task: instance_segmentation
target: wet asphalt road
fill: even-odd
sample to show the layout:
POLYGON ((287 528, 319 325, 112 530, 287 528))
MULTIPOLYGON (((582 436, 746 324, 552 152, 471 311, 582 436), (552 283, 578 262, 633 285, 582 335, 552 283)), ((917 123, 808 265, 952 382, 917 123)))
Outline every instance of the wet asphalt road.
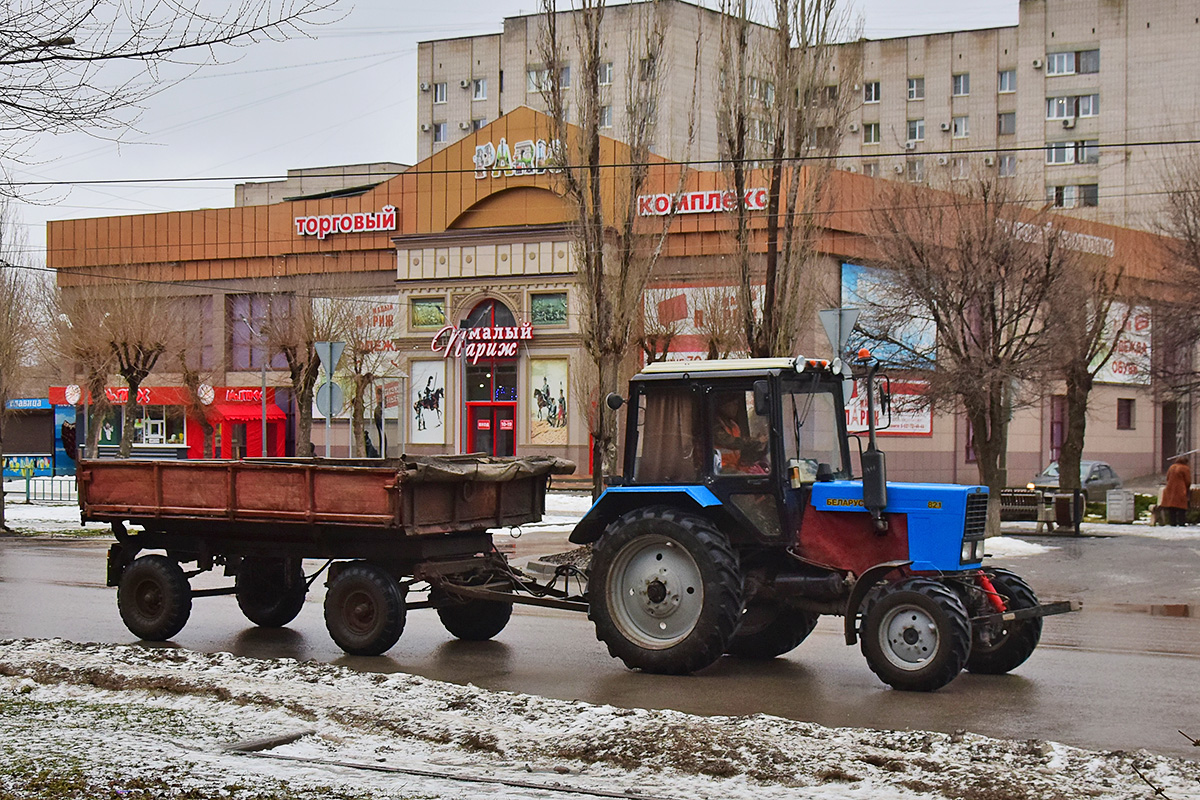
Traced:
MULTIPOLYGON (((727 658, 694 677, 651 676, 629 671, 605 652, 584 615, 519 606, 509 627, 490 643, 453 641, 430 610, 411 611, 401 642, 383 657, 345 657, 326 635, 321 606, 324 591, 319 579, 298 619, 284 630, 257 629, 245 621, 232 597, 200 598, 175 645, 205 652, 225 651, 248 657, 314 659, 366 671, 401 671, 487 688, 629 707, 670 708, 693 713, 732 715, 766 713, 833 726, 951 731, 959 729, 1000 737, 1048 739, 1090 748, 1151 751, 1198 759, 1200 754, 1177 730, 1200 735, 1200 619, 1149 614, 1184 612, 1183 604, 1200 602, 1200 545, 1120 538, 1055 541, 1053 553, 1012 560, 1009 565, 1027 577, 1044 599, 1083 597, 1085 612, 1047 619, 1041 646, 1027 663, 1008 676, 963 675, 933 695, 896 692, 878 682, 857 650, 843 645, 839 620, 825 617, 809 640, 787 656, 763 664, 727 658)), ((78 642, 134 643, 116 612, 115 590, 104 587, 106 541, 2 538, 0 542, 0 637, 59 637, 78 642)), ((554 551, 561 541, 521 540, 517 555, 554 551)), ((229 580, 211 574, 195 580, 197 586, 221 585, 229 580)))

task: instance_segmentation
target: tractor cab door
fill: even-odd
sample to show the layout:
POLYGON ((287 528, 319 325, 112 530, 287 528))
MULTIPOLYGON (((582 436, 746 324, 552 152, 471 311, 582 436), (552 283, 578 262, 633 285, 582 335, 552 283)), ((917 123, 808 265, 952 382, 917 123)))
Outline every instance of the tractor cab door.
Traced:
POLYGON ((802 374, 797 379, 781 381, 778 407, 782 449, 785 523, 793 541, 800 542, 802 519, 811 497, 814 482, 846 479, 850 478, 849 455, 841 390, 838 383, 805 378, 802 374))
POLYGON ((779 451, 771 406, 755 399, 756 393, 752 385, 739 382, 709 386, 705 388, 706 452, 706 483, 738 523, 738 529, 745 541, 781 542, 787 539, 783 518, 780 471, 778 467, 779 451))

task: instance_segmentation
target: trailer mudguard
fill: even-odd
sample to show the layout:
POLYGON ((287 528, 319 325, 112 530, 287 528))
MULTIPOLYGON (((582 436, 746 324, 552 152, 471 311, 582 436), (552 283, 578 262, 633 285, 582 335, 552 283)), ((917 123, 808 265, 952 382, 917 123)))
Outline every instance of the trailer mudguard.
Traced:
POLYGON ((654 485, 648 486, 617 486, 608 488, 596 501, 592 507, 576 526, 568 539, 574 544, 588 544, 597 540, 609 523, 631 510, 652 505, 672 505, 682 508, 698 510, 722 505, 721 501, 706 487, 698 485, 654 485))

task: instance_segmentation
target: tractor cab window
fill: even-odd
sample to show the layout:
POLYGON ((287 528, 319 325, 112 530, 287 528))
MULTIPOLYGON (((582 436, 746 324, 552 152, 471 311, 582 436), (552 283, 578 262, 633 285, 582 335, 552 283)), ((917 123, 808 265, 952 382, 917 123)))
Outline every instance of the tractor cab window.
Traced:
POLYGON ((847 478, 842 458, 841 438, 839 432, 838 405, 831 391, 805 391, 803 386, 784 386, 782 410, 785 452, 789 466, 799 466, 801 481, 808 482, 815 481, 819 465, 828 464, 832 477, 847 478))
POLYGON ((771 472, 769 439, 770 427, 770 416, 756 414, 754 407, 754 393, 750 391, 718 391, 712 393, 712 407, 713 473, 717 475, 741 474, 746 475, 761 475, 771 472))
POLYGON ((639 414, 640 424, 636 446, 634 478, 638 483, 698 483, 701 479, 701 439, 697 425, 700 418, 698 407, 699 394, 687 386, 658 388, 642 397, 643 406, 639 414))

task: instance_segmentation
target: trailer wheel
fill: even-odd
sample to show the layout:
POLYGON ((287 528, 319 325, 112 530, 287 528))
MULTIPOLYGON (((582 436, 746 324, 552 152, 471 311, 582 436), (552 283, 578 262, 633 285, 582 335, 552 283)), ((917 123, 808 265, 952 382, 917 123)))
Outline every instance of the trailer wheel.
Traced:
POLYGON ((971 643, 970 621, 965 606, 954 592, 939 582, 923 578, 912 578, 876 588, 868 598, 862 622, 861 648, 871 670, 884 682, 897 689, 913 691, 932 691, 943 687, 956 677, 966 663, 971 643))
POLYGON ((395 579, 383 569, 363 561, 351 563, 340 571, 330 584, 326 596, 324 607, 325 622, 332 639, 347 653, 353 655, 378 655, 390 649, 399 639, 406 621, 406 609, 404 597, 395 579))
POLYGON ((816 626, 819 615, 790 608, 783 604, 771 602, 751 602, 742 613, 740 624, 727 650, 727 654, 750 659, 771 659, 791 651, 804 641, 816 626))
POLYGON ((302 609, 307 591, 304 573, 299 559, 259 557, 247 557, 242 560, 235 579, 235 593, 239 607, 248 620, 261 627, 282 627, 295 619, 302 609))
POLYGON ((462 601, 448 596, 444 593, 438 591, 431 599, 445 604, 437 606, 437 613, 445 629, 458 639, 469 641, 483 641, 491 639, 503 630, 511 618, 513 607, 511 603, 474 599, 462 601))
POLYGON ((146 555, 136 559, 124 570, 118 588, 117 598, 120 615, 126 626, 133 634, 146 641, 166 641, 178 634, 185 626, 191 611, 191 588, 179 563, 161 555, 146 555))
MULTIPOLYGON (((972 647, 966 666, 967 671, 982 674, 1004 674, 1014 669, 1028 659, 1039 643, 1043 620, 1040 616, 1021 620, 972 625, 972 647)), ((1036 607, 1038 603, 1036 595, 1024 580, 1008 570, 988 568, 984 571, 999 594, 1006 598, 1008 610, 1036 607)))
POLYGON ((655 673, 686 674, 713 664, 726 650, 739 623, 743 585, 738 560, 727 539, 707 521, 670 508, 658 507, 632 511, 611 524, 595 545, 588 591, 589 615, 595 623, 597 638, 606 644, 611 655, 620 659, 629 667, 655 673))

